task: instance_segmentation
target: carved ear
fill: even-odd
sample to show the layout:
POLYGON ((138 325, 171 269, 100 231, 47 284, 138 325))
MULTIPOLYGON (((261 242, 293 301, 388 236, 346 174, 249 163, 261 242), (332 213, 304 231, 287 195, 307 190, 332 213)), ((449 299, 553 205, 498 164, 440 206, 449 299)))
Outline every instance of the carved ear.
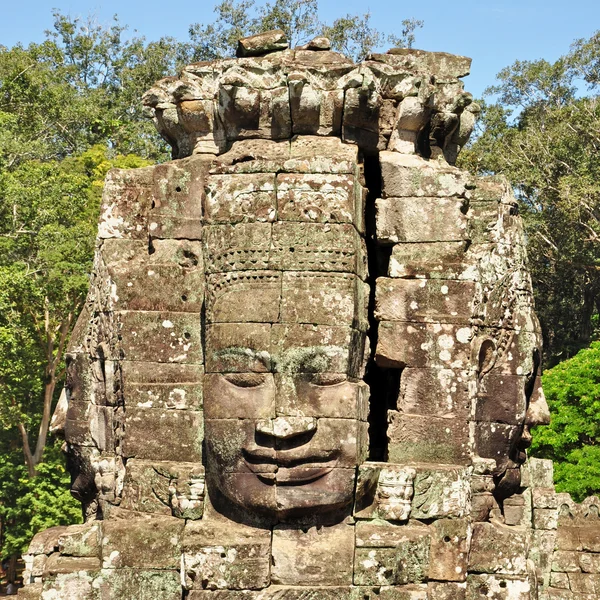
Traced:
POLYGON ((479 348, 478 357, 478 377, 480 379, 492 369, 495 363, 496 357, 496 345, 494 340, 488 338, 483 340, 479 348))

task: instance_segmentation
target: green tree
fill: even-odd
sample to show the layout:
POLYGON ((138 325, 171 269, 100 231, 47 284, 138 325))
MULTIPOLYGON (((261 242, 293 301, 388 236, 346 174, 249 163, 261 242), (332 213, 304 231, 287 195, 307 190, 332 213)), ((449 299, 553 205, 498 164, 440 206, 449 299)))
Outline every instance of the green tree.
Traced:
POLYGON ((303 44, 318 35, 324 35, 330 38, 334 50, 344 53, 355 60, 360 60, 376 48, 387 42, 393 45, 411 47, 414 43, 416 30, 423 26, 423 22, 415 19, 406 19, 402 21, 400 35, 387 35, 371 27, 371 16, 369 12, 362 15, 354 15, 348 14, 335 20, 330 24, 321 22, 318 13, 318 0, 276 0, 257 6, 255 0, 223 0, 215 7, 216 19, 212 24, 194 24, 189 28, 190 40, 188 56, 195 60, 211 60, 231 56, 235 53, 238 39, 272 29, 282 29, 286 34, 291 47, 303 44))
POLYGON ((568 54, 553 63, 545 61, 519 61, 500 72, 498 85, 488 89, 487 93, 494 96, 494 102, 484 103, 477 140, 461 155, 461 164, 478 173, 504 173, 511 182, 519 199, 528 237, 528 251, 539 313, 544 330, 548 362, 552 364, 575 353, 590 342, 593 331, 593 320, 600 307, 600 164, 597 159, 600 142, 600 104, 598 94, 598 37, 597 33, 592 39, 577 42, 568 54), (581 87, 582 77, 589 84, 587 89, 581 87))
POLYGON ((561 362, 543 375, 543 386, 552 416, 551 425, 534 429, 533 435, 532 452, 539 457, 552 459, 554 463, 556 489, 560 492, 569 492, 578 502, 588 495, 600 493, 600 473, 598 469, 600 462, 600 342, 596 341, 570 359, 561 362))

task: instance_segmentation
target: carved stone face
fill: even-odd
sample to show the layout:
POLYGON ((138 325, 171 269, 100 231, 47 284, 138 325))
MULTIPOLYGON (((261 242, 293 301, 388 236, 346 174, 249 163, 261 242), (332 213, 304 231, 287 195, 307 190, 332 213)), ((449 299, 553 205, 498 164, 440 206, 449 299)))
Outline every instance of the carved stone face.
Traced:
MULTIPOLYGON (((208 325, 206 334, 207 364, 204 386, 205 438, 209 484, 215 486, 226 498, 245 509, 284 516, 327 511, 349 504, 353 496, 356 466, 366 459, 367 433, 368 387, 359 379, 364 345, 364 334, 352 328, 350 319, 346 325, 227 323, 208 325)), ((308 297, 323 291, 322 277, 305 275, 303 288, 308 297)), ((331 280, 341 276, 330 275, 331 280)))
POLYGON ((498 339, 487 338, 480 347, 480 367, 476 417, 479 430, 477 449, 480 456, 496 459, 496 474, 500 491, 504 496, 514 492, 520 482, 519 468, 527 458, 526 451, 531 443, 531 427, 548 424, 550 419, 549 410, 541 384, 541 336, 539 323, 531 307, 516 313, 516 329, 507 331, 498 339))

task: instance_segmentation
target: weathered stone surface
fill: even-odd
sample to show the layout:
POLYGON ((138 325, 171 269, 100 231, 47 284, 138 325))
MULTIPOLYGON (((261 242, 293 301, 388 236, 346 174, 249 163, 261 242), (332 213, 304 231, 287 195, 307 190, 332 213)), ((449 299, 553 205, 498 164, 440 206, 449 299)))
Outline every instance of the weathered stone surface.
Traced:
POLYGON ((404 279, 378 278, 376 284, 376 294, 375 317, 381 321, 407 321, 441 323, 452 323, 468 325, 473 313, 472 304, 475 288, 474 283, 465 281, 457 281, 438 279, 408 280, 404 279))
POLYGON ((456 242, 434 242, 398 243, 393 246, 388 271, 388 276, 397 278, 442 279, 477 281, 478 275, 474 262, 471 258, 472 254, 466 254, 466 242, 454 241, 456 242))
POLYGON ((470 343, 472 335, 472 328, 449 324, 439 324, 395 322, 380 322, 378 340, 375 357, 378 364, 383 367, 408 367, 423 368, 427 367, 463 369, 469 364, 470 356, 470 343))
POLYGON ((354 183, 352 175, 332 175, 320 174, 310 175, 278 174, 277 179, 277 217, 282 221, 316 222, 325 223, 354 223, 358 220, 362 221, 362 189, 354 183))
MULTIPOLYGON (((429 578, 436 580, 462 582, 466 581, 469 551, 471 539, 471 525, 467 519, 441 519, 434 522, 431 527, 430 565, 429 578)), ((442 598, 441 590, 437 590, 436 594, 442 598)))
POLYGON ((118 569, 126 567, 147 569, 179 569, 184 525, 182 520, 169 517, 156 517, 152 519, 138 519, 122 521, 107 521, 103 526, 102 552, 103 568, 118 569))
POLYGON ((411 415, 389 410, 388 415, 388 449, 389 459, 393 462, 401 463, 406 462, 424 462, 442 464, 466 464, 469 459, 469 430, 467 421, 454 418, 443 418, 427 415, 411 415))
POLYGON ((250 56, 255 56, 279 50, 283 50, 288 47, 288 43, 285 34, 282 30, 272 30, 252 36, 240 39, 238 43, 237 56, 241 57, 250 56))
POLYGON ((154 168, 148 167, 143 169, 128 170, 114 169, 109 172, 104 186, 98 234, 100 239, 113 238, 125 238, 145 240, 148 235, 148 214, 151 206, 153 175, 154 168))
POLYGON ((182 568, 185 574, 186 588, 191 589, 259 589, 266 587, 269 583, 270 547, 271 531, 251 528, 227 522, 211 522, 198 521, 187 523, 184 530, 182 568))
POLYGON ((383 198, 440 197, 459 197, 464 196, 468 182, 468 178, 465 173, 457 169, 442 166, 434 161, 426 161, 420 157, 391 152, 380 152, 383 188, 383 198))
POLYGON ((271 575, 272 583, 282 585, 329 585, 333 586, 348 585, 352 583, 354 543, 354 527, 343 523, 332 527, 311 527, 305 532, 301 529, 278 526, 273 531, 273 541, 271 575))
POLYGON ((189 411, 147 408, 132 408, 127 411, 125 419, 125 433, 123 443, 123 454, 129 458, 148 459, 168 461, 197 461, 201 463, 203 430, 203 413, 199 411, 189 411), (164 443, 168 438, 169 444, 164 443))
POLYGON ((426 581, 428 575, 430 560, 429 551, 430 543, 429 530, 425 527, 416 527, 404 526, 399 528, 388 525, 359 522, 356 527, 356 549, 354 583, 358 585, 401 585, 426 581))
POLYGON ((106 264, 111 283, 109 302, 105 310, 175 311, 173 312, 200 311, 204 292, 204 273, 200 243, 191 241, 157 240, 152 242, 153 253, 148 254, 148 241, 124 239, 106 239, 101 248, 102 258, 106 264))
POLYGON ((377 240, 384 245, 400 243, 460 242, 467 238, 467 219, 464 213, 464 202, 460 199, 450 198, 406 197, 398 198, 391 197, 384 199, 376 200, 377 240))
POLYGON ((400 384, 400 392, 397 402, 397 409, 401 412, 410 414, 433 415, 440 417, 460 417, 466 419, 470 412, 471 406, 468 387, 468 372, 451 369, 424 369, 407 367, 402 372, 400 384))
POLYGON ((469 571, 477 573, 500 573, 508 575, 519 575, 527 573, 527 557, 530 540, 530 531, 491 523, 474 523, 471 547, 469 559, 469 571), (502 555, 499 554, 499 548, 503 548, 502 555))
POLYGON ((271 222, 277 220, 277 208, 275 194, 275 177, 271 174, 242 174, 238 175, 210 175, 207 181, 205 208, 207 223, 231 223, 252 221, 271 222))
POLYGON ((358 518, 368 518, 383 519, 391 521, 405 521, 409 518, 411 510, 411 502, 414 491, 413 485, 416 471, 413 467, 371 462, 359 466, 359 472, 357 480, 357 494, 354 515, 358 518))
POLYGON ((531 587, 529 581, 525 578, 514 578, 495 575, 469 575, 467 582, 467 600, 478 600, 483 597, 493 600, 531 600, 531 587))
POLYGON ((30 544, 28 550, 28 554, 34 555, 41 554, 46 554, 48 555, 55 551, 58 551, 59 541, 60 536, 67 530, 67 526, 55 526, 41 531, 35 535, 30 544))
POLYGON ((126 404, 134 408, 154 408, 188 410, 201 410, 203 405, 203 396, 202 381, 204 370, 202 365, 194 364, 161 363, 149 362, 134 362, 124 361, 121 366, 123 389, 126 404))
POLYGON ((281 304, 279 318, 282 323, 310 323, 322 325, 342 325, 354 322, 356 327, 363 330, 367 328, 368 320, 367 312, 369 288, 363 281, 353 275, 300 272, 291 272, 283 273, 281 304))
POLYGON ((202 364, 203 356, 199 327, 200 315, 195 313, 150 312, 134 311, 124 311, 119 314, 119 328, 121 339, 120 343, 125 360, 148 362, 183 363, 202 364), (150 345, 147 340, 153 340, 150 345))
POLYGON ((415 519, 425 519, 453 517, 464 517, 467 513, 469 498, 468 470, 458 467, 440 467, 418 467, 414 485, 414 493, 411 516, 415 519))
POLYGON ((273 323, 279 321, 282 298, 282 276, 280 272, 269 270, 260 271, 242 271, 212 274, 207 277, 206 318, 211 323, 223 323, 256 322, 273 323))
POLYGON ((58 553, 53 553, 48 558, 45 564, 44 575, 46 578, 57 575, 81 571, 94 572, 99 570, 101 566, 99 557, 81 557, 63 556, 58 553))
POLYGON ((101 524, 97 522, 92 522, 81 525, 73 525, 67 528, 58 538, 58 550, 62 555, 78 557, 100 557, 100 549, 101 524))

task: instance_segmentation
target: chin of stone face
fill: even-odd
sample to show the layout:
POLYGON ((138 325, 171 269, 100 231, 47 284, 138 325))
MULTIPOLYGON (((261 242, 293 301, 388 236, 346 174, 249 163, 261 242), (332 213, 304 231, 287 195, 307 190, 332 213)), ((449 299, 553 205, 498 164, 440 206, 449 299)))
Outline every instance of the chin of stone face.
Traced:
POLYGON ((510 187, 501 177, 477 178, 453 166, 480 110, 462 85, 472 62, 463 56, 396 48, 355 65, 322 37, 290 50, 283 30, 241 39, 237 58, 189 65, 177 76, 160 80, 142 99, 159 132, 173 146, 173 162, 137 169, 111 171, 106 178, 90 292, 69 344, 66 388, 52 425, 56 434, 64 436, 75 495, 83 502, 85 524, 48 529, 36 535, 26 553, 23 598, 207 600, 443 600, 564 598, 582 600, 600 595, 600 505, 595 497, 578 504, 553 489, 551 461, 526 458, 531 428, 549 421, 540 382, 541 334, 534 307, 522 225, 510 187))

